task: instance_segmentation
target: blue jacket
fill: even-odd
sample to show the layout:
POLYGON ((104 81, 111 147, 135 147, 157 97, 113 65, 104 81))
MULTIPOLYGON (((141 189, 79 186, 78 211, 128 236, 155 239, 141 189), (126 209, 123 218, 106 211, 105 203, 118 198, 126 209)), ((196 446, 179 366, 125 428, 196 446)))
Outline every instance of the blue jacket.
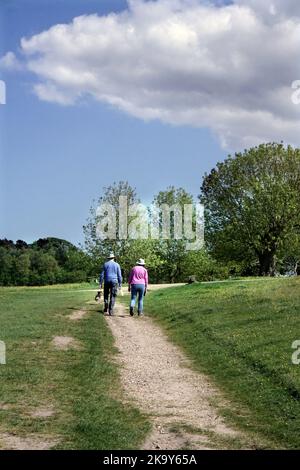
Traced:
POLYGON ((101 272, 99 281, 100 285, 102 285, 104 279, 104 282, 113 282, 117 283, 121 288, 122 282, 122 278, 121 269, 119 264, 112 260, 108 261, 104 264, 102 272, 101 272))

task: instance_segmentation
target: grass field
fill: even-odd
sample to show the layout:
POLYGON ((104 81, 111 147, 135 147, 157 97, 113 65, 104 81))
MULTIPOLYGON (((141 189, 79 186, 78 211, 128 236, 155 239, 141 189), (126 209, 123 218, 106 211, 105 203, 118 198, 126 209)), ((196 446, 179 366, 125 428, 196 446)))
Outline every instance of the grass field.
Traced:
POLYGON ((292 364, 292 343, 300 338, 300 279, 277 279, 245 282, 239 281, 224 283, 200 284, 153 292, 147 297, 146 311, 162 325, 172 340, 180 346, 192 360, 195 368, 206 372, 223 391, 233 406, 225 406, 222 412, 242 429, 261 438, 261 446, 271 448, 300 449, 300 367, 292 364))
POLYGON ((13 441, 16 437, 21 440, 33 436, 35 445, 40 447, 44 441, 60 449, 134 449, 142 442, 149 427, 147 420, 134 408, 121 404, 121 399, 118 369, 114 362, 114 353, 113 340, 102 315, 97 312, 95 305, 87 303, 93 299, 94 293, 83 291, 87 286, 80 285, 43 288, 0 288, 0 340, 5 341, 7 349, 7 365, 0 365, 0 434, 13 441), (56 350, 51 341, 57 336, 67 336, 75 339, 81 349, 56 350), (68 317, 72 312, 82 308, 87 310, 85 317, 78 321, 71 321, 68 317))
MULTIPOLYGON (((0 365, 0 443, 2 436, 23 440, 34 437, 33 444, 38 447, 44 442, 59 449, 135 449, 142 443, 150 426, 146 418, 136 409, 122 402, 118 368, 115 363, 115 351, 111 334, 98 307, 92 302, 94 294, 87 291, 89 285, 75 285, 38 288, 0 288, 0 340, 5 341, 7 349, 7 365, 0 365), (80 349, 57 350, 52 343, 55 336, 73 337, 80 349), (80 321, 70 321, 69 314, 82 309, 87 312, 80 321)), ((300 279, 279 279, 275 280, 258 280, 192 285, 163 290, 153 290, 146 298, 146 312, 162 325, 171 339, 181 347, 192 360, 195 368, 205 372, 223 390, 228 403, 223 406, 222 413, 239 427, 253 435, 262 448, 300 448, 300 367, 292 364, 292 343, 300 337, 300 279)))

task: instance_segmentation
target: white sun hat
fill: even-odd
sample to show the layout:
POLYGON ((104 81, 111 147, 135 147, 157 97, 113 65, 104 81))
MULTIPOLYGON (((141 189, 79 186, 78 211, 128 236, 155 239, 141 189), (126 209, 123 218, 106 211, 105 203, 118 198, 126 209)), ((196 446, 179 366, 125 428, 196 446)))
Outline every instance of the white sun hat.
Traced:
POLYGON ((114 259, 115 257, 114 253, 110 253, 108 257, 108 259, 114 259))
POLYGON ((136 264, 139 265, 144 266, 145 264, 145 260, 143 259, 139 259, 136 264))

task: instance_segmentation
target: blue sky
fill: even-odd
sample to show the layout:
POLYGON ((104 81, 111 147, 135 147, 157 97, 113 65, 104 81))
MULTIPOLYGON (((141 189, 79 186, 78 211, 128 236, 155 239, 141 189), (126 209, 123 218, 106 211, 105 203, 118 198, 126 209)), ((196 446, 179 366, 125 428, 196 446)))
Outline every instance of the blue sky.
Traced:
MULTIPOLYGON (((75 243, 82 241, 82 227, 93 199, 100 195, 103 186, 122 179, 136 187, 141 198, 146 201, 151 200, 154 194, 169 185, 182 186, 197 196, 203 172, 211 169, 217 160, 223 157, 224 153, 209 131, 186 126, 176 127, 156 121, 146 123, 101 103, 92 101, 70 107, 63 107, 57 104, 40 101, 31 89, 31 82, 35 79, 28 73, 8 72, 4 76, 7 86, 7 106, 0 106, 2 176, 1 193, 2 207, 1 236, 16 240, 20 238, 30 242, 40 237, 53 236, 65 238, 75 243)), ((95 12, 102 14, 126 7, 125 1, 55 0, 39 0, 13 1, 1 2, 1 22, 4 26, 4 40, 1 44, 0 56, 11 50, 18 50, 21 37, 36 34, 57 23, 69 22, 76 16, 95 12)))
POLYGON ((124 0, 2 0, 0 6, 0 76, 7 84, 7 104, 0 106, 1 217, 0 222, 1 238, 23 239, 29 242, 41 237, 54 236, 67 239, 77 244, 83 240, 82 227, 87 217, 92 200, 100 196, 103 187, 119 180, 127 180, 135 187, 143 201, 149 202, 156 193, 170 185, 181 186, 197 196, 203 174, 211 169, 229 153, 263 141, 278 140, 294 143, 299 139, 299 111, 290 102, 290 84, 300 77, 298 54, 300 41, 295 32, 299 22, 285 22, 300 12, 297 1, 272 0, 267 8, 256 0, 237 0, 230 8, 218 1, 218 7, 207 6, 207 2, 185 0, 131 1, 127 17, 120 13, 129 8, 124 0), (98 17, 87 16, 72 24, 73 18, 97 13, 98 17), (62 28, 48 29, 57 24, 67 24, 62 28), (281 22, 284 26, 282 36, 278 33, 281 22), (106 17, 114 11, 115 17, 106 17), (286 49, 292 52, 287 58, 286 49))

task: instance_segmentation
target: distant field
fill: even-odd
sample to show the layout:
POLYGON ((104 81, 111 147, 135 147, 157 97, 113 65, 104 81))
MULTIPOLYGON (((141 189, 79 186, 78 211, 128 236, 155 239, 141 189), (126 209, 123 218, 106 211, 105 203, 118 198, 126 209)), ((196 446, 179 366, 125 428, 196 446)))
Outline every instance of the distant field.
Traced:
POLYGON ((267 447, 276 448, 300 448, 300 366, 292 365, 292 343, 300 338, 300 279, 276 279, 274 280, 253 280, 249 282, 236 281, 227 283, 199 284, 152 292, 146 299, 146 311, 162 325, 172 340, 182 347, 193 361, 195 368, 206 372, 223 390, 234 406, 224 408, 223 413, 243 429, 260 436, 267 447))
POLYGON ((7 349, 7 365, 0 365, 0 447, 23 446, 83 449, 135 449, 144 439, 148 426, 146 419, 135 409, 121 404, 120 387, 118 370, 114 362, 114 353, 113 340, 102 315, 97 312, 94 304, 88 302, 93 300, 94 294, 83 290, 90 285, 74 285, 39 288, 0 288, 0 340, 5 341, 7 349), (58 350, 53 342, 53 337, 68 337, 74 340, 73 347, 67 350, 58 350), (69 320, 69 315, 84 308, 84 317, 78 320, 69 320))

